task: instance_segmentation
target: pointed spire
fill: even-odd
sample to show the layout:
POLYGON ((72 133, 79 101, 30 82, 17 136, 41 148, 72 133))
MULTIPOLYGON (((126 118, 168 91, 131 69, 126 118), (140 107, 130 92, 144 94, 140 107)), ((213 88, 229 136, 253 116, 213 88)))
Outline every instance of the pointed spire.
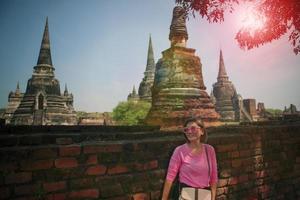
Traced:
POLYGON ((43 38, 41 44, 39 56, 37 63, 37 65, 45 64, 53 66, 52 65, 51 53, 50 48, 50 42, 48 26, 48 16, 46 19, 46 22, 44 30, 43 38))
POLYGON ((217 77, 218 81, 227 80, 228 80, 228 77, 226 71, 224 62, 222 52, 222 50, 220 50, 219 64, 219 68, 218 79, 217 77))
POLYGON ((149 37, 148 53, 147 58, 147 62, 146 71, 155 71, 155 63, 153 49, 152 44, 151 33, 149 37))
POLYGON ((67 84, 65 84, 65 86, 64 95, 67 96, 68 94, 67 84))
POLYGON ((136 94, 135 84, 133 87, 132 95, 135 96, 136 94))
POLYGON ((15 93, 20 93, 19 80, 17 83, 17 87, 16 88, 15 93))

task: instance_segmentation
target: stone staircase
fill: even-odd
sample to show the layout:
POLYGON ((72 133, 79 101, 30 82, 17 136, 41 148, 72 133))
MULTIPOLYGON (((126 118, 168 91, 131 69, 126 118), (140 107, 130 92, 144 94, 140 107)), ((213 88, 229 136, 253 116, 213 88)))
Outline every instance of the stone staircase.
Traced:
POLYGON ((43 124, 44 118, 44 110, 37 110, 34 112, 33 125, 45 125, 43 124))

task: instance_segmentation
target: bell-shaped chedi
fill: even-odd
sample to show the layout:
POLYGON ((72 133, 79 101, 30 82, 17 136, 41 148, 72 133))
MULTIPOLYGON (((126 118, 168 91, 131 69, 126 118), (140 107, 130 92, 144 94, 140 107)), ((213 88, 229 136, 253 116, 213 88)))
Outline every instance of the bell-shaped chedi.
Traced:
POLYGON ((150 125, 159 125, 163 129, 170 129, 182 127, 185 120, 190 117, 200 117, 207 126, 218 125, 219 123, 219 115, 215 110, 214 105, 206 91, 202 74, 202 65, 199 57, 195 55, 195 49, 186 48, 186 44, 188 37, 185 21, 186 19, 186 12, 182 7, 176 6, 173 11, 173 16, 169 38, 171 42, 171 47, 168 49, 162 52, 162 58, 157 62, 156 67, 154 84, 152 90, 152 106, 145 120, 146 123, 150 125))
POLYGON ((214 99, 215 107, 216 105, 216 110, 221 116, 220 120, 225 122, 232 121, 253 121, 257 116, 255 112, 256 109, 255 104, 255 100, 247 99, 243 99, 241 95, 238 94, 233 84, 229 79, 226 70, 223 57, 222 50, 220 50, 219 65, 219 70, 217 80, 217 82, 213 84, 213 91, 211 95, 211 99, 214 99), (250 110, 253 111, 250 114, 250 110))
POLYGON ((54 72, 55 68, 53 68, 50 48, 50 44, 48 22, 47 18, 37 64, 34 68, 32 76, 28 81, 26 91, 22 99, 11 120, 11 124, 16 125, 72 125, 77 124, 76 114, 73 107, 73 95, 66 90, 63 95, 61 94, 59 81, 55 77, 54 72))
POLYGON ((128 101, 135 101, 136 102, 140 100, 140 98, 136 91, 135 86, 133 86, 133 88, 132 92, 128 95, 127 100, 128 101))
POLYGON ((229 81, 228 75, 227 75, 223 58, 222 50, 220 50, 219 65, 219 70, 217 80, 217 82, 213 84, 213 95, 216 100, 215 104, 216 106, 216 110, 221 116, 221 120, 224 121, 238 121, 236 114, 237 114, 239 109, 237 104, 238 98, 236 90, 234 86, 231 81, 229 81))

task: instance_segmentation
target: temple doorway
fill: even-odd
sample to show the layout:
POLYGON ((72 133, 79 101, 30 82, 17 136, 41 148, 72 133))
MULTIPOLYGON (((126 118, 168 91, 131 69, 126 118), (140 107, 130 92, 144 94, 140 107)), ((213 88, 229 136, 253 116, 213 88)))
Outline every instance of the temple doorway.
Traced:
POLYGON ((41 93, 38 97, 38 110, 43 110, 44 108, 44 97, 41 93))

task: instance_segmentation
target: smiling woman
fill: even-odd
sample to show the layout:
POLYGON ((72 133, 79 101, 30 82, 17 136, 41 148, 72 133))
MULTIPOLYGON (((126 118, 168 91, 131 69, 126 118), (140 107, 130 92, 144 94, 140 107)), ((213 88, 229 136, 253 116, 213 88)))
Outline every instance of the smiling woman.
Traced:
POLYGON ((180 195, 179 199, 194 200, 198 199, 205 200, 207 199, 214 200, 216 196, 216 190, 218 179, 217 174, 217 162, 214 148, 210 145, 205 143, 207 134, 202 120, 198 118, 189 118, 184 124, 184 135, 186 139, 186 143, 177 147, 174 151, 169 163, 168 171, 163 190, 162 200, 168 199, 171 187, 178 173, 179 175, 179 189, 180 195))

